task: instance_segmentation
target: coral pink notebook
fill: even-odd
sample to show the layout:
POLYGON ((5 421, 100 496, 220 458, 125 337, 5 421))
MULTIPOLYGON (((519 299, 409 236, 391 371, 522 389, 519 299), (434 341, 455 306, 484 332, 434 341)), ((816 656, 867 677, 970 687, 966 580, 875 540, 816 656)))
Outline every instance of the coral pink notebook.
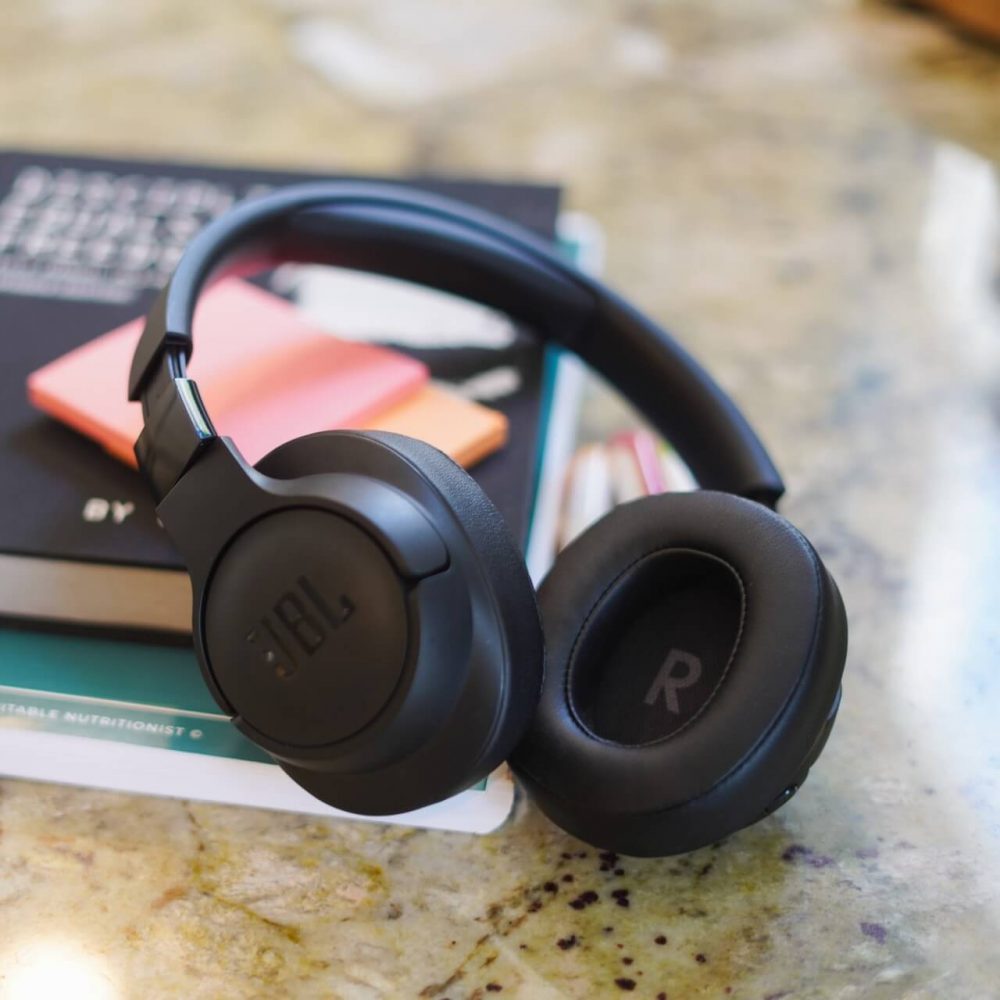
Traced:
MULTIPOLYGON (((369 419, 404 402, 425 386, 429 375, 423 364, 397 352, 372 345, 339 340, 303 321, 291 304, 239 279, 227 279, 212 287, 202 298, 195 318, 196 346, 189 366, 219 433, 231 437, 252 464, 278 445, 300 435, 326 429, 366 426, 369 419)), ((144 321, 140 318, 85 344, 31 374, 28 380, 28 395, 34 406, 94 439, 121 460, 134 466, 133 445, 142 428, 140 405, 127 402, 127 373, 144 321)))

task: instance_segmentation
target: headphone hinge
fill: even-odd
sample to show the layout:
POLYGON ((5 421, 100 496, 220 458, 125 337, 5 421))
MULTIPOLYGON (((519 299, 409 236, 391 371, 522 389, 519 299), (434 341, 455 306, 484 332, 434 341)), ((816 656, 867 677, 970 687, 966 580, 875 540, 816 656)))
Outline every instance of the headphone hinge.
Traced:
POLYGON ((148 406, 144 429, 135 445, 135 452, 140 468, 159 502, 176 483, 208 443, 216 437, 214 429, 204 418, 204 409, 195 381, 183 378, 170 378, 164 389, 152 398, 147 395, 148 406))

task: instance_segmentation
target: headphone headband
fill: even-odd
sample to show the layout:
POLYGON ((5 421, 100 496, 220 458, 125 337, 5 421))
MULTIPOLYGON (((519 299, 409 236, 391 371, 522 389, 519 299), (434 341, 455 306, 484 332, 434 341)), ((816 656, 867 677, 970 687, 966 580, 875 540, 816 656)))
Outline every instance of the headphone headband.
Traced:
POLYGON ((739 494, 773 506, 784 490, 781 480, 764 447, 739 410, 701 366, 677 342, 608 289, 559 258, 548 245, 525 230, 458 202, 391 185, 332 182, 290 186, 242 203, 207 226, 192 241, 150 312, 130 373, 129 398, 142 401, 146 427, 135 447, 139 461, 159 497, 171 488, 216 432, 193 381, 184 376, 193 345, 192 323, 197 297, 208 281, 222 273, 252 273, 282 261, 324 263, 396 277, 460 296, 507 313, 545 340, 573 350, 627 396, 675 446, 703 487, 739 494))

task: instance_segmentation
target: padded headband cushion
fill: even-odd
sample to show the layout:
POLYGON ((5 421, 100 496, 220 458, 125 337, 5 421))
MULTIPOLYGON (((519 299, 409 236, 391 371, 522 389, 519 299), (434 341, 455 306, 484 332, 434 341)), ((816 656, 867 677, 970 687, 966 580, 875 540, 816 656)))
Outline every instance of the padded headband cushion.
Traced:
POLYGON ((759 818, 800 772, 836 699, 846 648, 846 623, 837 590, 815 551, 797 530, 765 507, 730 495, 702 492, 647 497, 617 509, 567 547, 539 593, 547 646, 546 677, 535 721, 511 762, 543 808, 561 826, 591 842, 636 854, 675 853, 723 836, 759 818))
POLYGON ((129 398, 142 400, 146 426, 136 452, 158 496, 167 493, 215 432, 194 383, 185 377, 185 364, 195 346, 191 329, 198 295, 208 280, 228 271, 245 272, 282 259, 334 264, 417 282, 502 310, 542 338, 572 349, 625 394, 676 447, 702 485, 774 503, 783 491, 782 483, 764 447, 732 401, 673 337, 593 278, 577 270, 531 233, 462 203, 396 185, 329 182, 290 186, 241 203, 202 230, 186 249, 172 278, 152 308, 132 362, 129 398))

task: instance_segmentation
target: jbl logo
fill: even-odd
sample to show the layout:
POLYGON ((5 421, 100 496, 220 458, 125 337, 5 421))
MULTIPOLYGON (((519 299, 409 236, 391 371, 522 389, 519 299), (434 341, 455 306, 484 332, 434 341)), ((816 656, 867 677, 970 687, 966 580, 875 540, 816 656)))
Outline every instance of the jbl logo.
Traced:
POLYGON ((341 594, 333 608, 306 576, 299 576, 295 587, 285 592, 275 604, 270 613, 262 618, 246 635, 246 640, 258 653, 262 660, 281 678, 291 676, 298 668, 298 656, 304 654, 310 656, 320 649, 330 632, 336 630, 348 620, 355 611, 354 605, 346 595, 341 594))

